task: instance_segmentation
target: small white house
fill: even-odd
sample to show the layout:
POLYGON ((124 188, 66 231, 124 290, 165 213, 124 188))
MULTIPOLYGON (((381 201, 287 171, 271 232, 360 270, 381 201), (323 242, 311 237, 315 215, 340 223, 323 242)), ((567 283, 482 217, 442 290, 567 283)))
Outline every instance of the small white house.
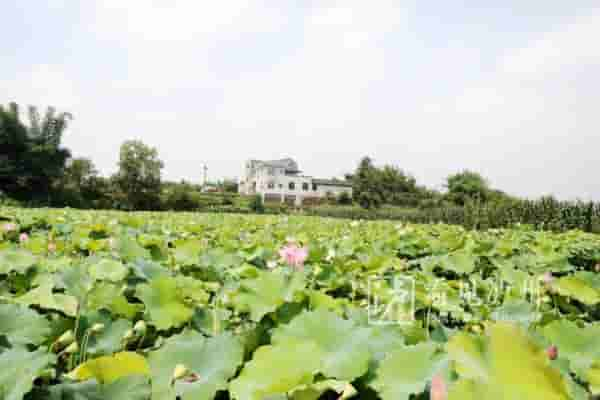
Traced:
POLYGON ((330 196, 338 197, 343 191, 352 197, 352 184, 346 181, 334 179, 317 179, 310 176, 301 175, 297 162, 290 158, 278 160, 267 161, 255 160, 247 160, 242 177, 239 183, 239 193, 249 195, 260 194, 264 201, 275 201, 291 203, 298 205, 308 201, 320 199, 330 196))

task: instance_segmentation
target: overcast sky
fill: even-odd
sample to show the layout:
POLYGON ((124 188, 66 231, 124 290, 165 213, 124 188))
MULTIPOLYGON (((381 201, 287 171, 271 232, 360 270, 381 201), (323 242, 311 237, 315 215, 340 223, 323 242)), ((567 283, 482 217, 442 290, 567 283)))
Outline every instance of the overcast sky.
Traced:
POLYGON ((600 3, 596 0, 528 0, 398 1, 374 0, 306 1, 93 0, 12 0, 1 4, 0 103, 51 105, 74 114, 75 119, 63 139, 75 156, 90 157, 105 176, 115 171, 119 146, 125 139, 139 139, 158 148, 166 178, 201 181, 203 163, 208 164, 210 179, 240 176, 244 160, 294 157, 306 173, 328 178, 353 170, 361 157, 368 154, 378 163, 393 163, 414 175, 420 183, 439 188, 448 174, 467 167, 484 173, 493 186, 514 194, 532 197, 552 193, 562 198, 600 199, 600 3))

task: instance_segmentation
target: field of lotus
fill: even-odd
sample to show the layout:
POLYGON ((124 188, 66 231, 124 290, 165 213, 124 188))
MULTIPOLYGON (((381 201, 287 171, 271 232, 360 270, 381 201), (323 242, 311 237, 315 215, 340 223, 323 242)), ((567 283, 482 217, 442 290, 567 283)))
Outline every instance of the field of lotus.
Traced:
POLYGON ((382 221, 353 221, 294 216, 252 216, 185 213, 150 213, 0 208, 0 400, 100 400, 199 400, 222 399, 255 400, 379 399, 388 400, 496 400, 519 399, 538 400, 589 399, 600 394, 600 236, 574 231, 559 234, 520 229, 473 232, 449 225, 407 225, 382 221))

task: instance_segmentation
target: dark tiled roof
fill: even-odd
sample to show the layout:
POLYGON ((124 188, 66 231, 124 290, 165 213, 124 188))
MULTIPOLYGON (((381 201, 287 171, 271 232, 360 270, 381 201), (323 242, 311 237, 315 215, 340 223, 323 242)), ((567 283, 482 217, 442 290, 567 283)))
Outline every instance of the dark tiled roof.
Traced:
POLYGON ((276 168, 284 168, 288 172, 300 172, 298 165, 296 161, 290 158, 283 158, 285 159, 263 161, 259 160, 252 160, 252 162, 276 168))
POLYGON ((311 181, 315 184, 325 186, 335 186, 348 187, 352 187, 352 183, 348 181, 344 180, 332 179, 314 179, 311 181))

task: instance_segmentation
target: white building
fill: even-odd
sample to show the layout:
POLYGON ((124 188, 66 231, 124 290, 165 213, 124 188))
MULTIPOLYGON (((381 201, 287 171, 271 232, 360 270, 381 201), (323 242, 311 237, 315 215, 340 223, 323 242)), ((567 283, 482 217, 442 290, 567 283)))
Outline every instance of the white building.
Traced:
POLYGON ((333 179, 316 179, 310 176, 301 175, 297 162, 290 158, 269 161, 251 160, 246 162, 243 177, 239 183, 239 193, 248 195, 259 194, 263 197, 263 201, 274 201, 292 203, 297 205, 329 196, 338 197, 343 191, 352 197, 352 184, 346 181, 333 179))

